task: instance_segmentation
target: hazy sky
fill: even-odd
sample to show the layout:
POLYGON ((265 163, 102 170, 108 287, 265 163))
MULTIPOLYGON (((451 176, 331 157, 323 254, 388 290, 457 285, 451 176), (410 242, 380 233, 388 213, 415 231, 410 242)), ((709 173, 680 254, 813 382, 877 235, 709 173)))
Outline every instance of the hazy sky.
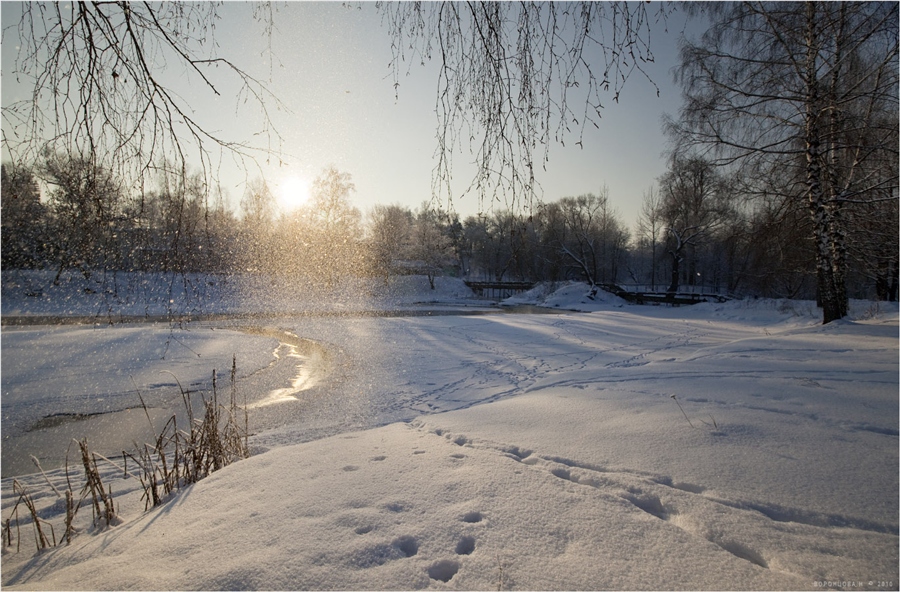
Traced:
MULTIPOLYGON (((271 44, 274 61, 270 70, 266 53, 270 41, 251 17, 251 7, 245 3, 225 3, 215 33, 221 54, 265 81, 290 111, 269 110, 276 127, 283 137, 284 166, 264 166, 266 179, 275 186, 292 177, 312 179, 330 164, 351 175, 357 189, 352 201, 365 213, 375 203, 399 203, 415 208, 430 197, 435 145, 437 70, 435 64, 410 64, 409 75, 402 77, 396 98, 391 68, 391 38, 373 4, 292 2, 278 5, 271 44)), ((663 112, 676 113, 681 95, 671 82, 671 69, 677 61, 677 40, 684 27, 684 16, 680 12, 671 16, 666 26, 654 26, 650 46, 657 60, 647 70, 661 90, 658 98, 654 87, 636 73, 626 85, 617 105, 608 95, 599 130, 586 130, 583 150, 571 142, 551 145, 547 170, 537 172, 545 201, 599 190, 605 184, 613 203, 629 226, 635 221, 643 194, 665 170, 665 140, 659 129, 663 112)), ((177 90, 193 105, 200 120, 229 139, 246 140, 259 130, 255 111, 246 105, 237 110, 226 86, 220 99, 197 85, 177 90)), ((221 178, 235 209, 243 192, 244 174, 223 168, 221 178)), ((461 215, 477 213, 479 203, 474 195, 453 200, 461 215)), ((457 193, 461 193, 471 180, 462 155, 457 155, 457 193)), ((3 83, 7 83, 14 50, 4 34, 3 55, 3 83)), ((12 7, 3 2, 3 28, 11 23, 12 7)), ((4 87, 3 101, 10 101, 11 91, 4 87)))

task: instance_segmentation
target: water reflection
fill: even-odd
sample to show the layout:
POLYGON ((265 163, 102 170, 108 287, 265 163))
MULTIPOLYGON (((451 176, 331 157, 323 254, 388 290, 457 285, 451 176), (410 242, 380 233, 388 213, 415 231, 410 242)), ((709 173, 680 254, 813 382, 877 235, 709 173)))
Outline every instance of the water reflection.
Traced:
POLYGON ((281 343, 274 353, 275 359, 281 359, 281 350, 288 350, 284 357, 297 360, 296 373, 292 379, 289 387, 275 389, 270 391, 263 399, 247 405, 247 409, 266 407, 280 403, 298 401, 298 395, 318 384, 322 373, 317 371, 317 362, 321 364, 321 356, 301 354, 297 346, 292 344, 281 343), (314 359, 318 356, 319 360, 314 359))

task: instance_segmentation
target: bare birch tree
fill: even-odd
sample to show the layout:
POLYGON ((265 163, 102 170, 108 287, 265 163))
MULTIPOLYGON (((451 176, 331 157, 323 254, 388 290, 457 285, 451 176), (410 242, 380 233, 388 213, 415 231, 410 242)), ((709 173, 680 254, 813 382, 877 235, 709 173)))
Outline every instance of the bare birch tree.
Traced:
POLYGON ((652 186, 644 193, 637 223, 637 243, 638 247, 649 245, 650 257, 650 278, 651 291, 656 291, 658 265, 657 252, 664 229, 664 224, 662 219, 661 196, 652 186))
POLYGON ((57 272, 53 283, 58 283, 63 271, 69 268, 76 268, 89 280, 94 268, 114 268, 119 262, 119 239, 117 227, 122 211, 123 202, 121 186, 109 170, 95 165, 91 159, 71 157, 67 154, 47 153, 39 171, 49 186, 49 205, 53 220, 52 249, 56 258, 57 272))
POLYGON ((583 278, 590 286, 591 296, 596 293, 598 285, 617 281, 618 270, 629 236, 627 231, 619 221, 617 212, 609 206, 608 189, 604 186, 599 194, 587 194, 576 197, 568 197, 542 206, 540 216, 546 222, 545 227, 550 244, 561 253, 577 277, 583 278))
POLYGON ((451 239, 444 231, 442 222, 445 217, 441 211, 431 209, 426 202, 416 213, 411 230, 409 254, 412 260, 421 265, 420 270, 426 275, 431 290, 435 290, 435 278, 442 272, 443 268, 451 264, 455 258, 451 239))
POLYGON ((802 190, 793 190, 795 199, 805 200, 813 226, 819 298, 825 324, 847 315, 847 237, 845 208, 857 202, 883 198, 885 189, 896 200, 897 177, 875 174, 869 163, 883 161, 885 153, 897 158, 897 128, 885 125, 884 113, 897 111, 898 4, 869 2, 745 2, 703 5, 713 24, 698 42, 684 42, 678 76, 686 99, 678 121, 671 121, 671 130, 681 148, 698 151, 719 164, 736 164, 758 173, 775 171, 786 180, 803 179, 802 190))
POLYGON ((309 259, 315 277, 324 279, 326 287, 331 288, 359 267, 362 214, 352 205, 350 198, 355 189, 351 175, 332 166, 324 170, 313 183, 310 201, 303 207, 309 244, 306 254, 309 259))
POLYGON ((673 298, 680 285, 682 274, 686 275, 689 284, 694 285, 698 266, 696 251, 711 239, 711 234, 722 225, 728 213, 727 203, 730 197, 725 182, 712 165, 701 159, 696 158, 686 159, 674 158, 670 164, 670 170, 660 178, 660 210, 667 237, 667 252, 671 258, 671 274, 667 294, 673 298), (686 261, 688 265, 687 271, 681 268, 686 261))

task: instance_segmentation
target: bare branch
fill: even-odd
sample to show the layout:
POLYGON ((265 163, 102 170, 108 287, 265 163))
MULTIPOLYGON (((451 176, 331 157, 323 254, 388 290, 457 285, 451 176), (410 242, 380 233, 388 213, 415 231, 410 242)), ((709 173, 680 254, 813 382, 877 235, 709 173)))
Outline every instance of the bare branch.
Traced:
MULTIPOLYGON (((580 146, 587 125, 598 126, 603 106, 600 96, 609 92, 614 102, 630 77, 637 72, 649 80, 643 65, 654 60, 650 45, 651 14, 644 3, 579 3, 497 2, 383 3, 377 4, 392 39, 394 82, 398 89, 404 65, 417 58, 423 62, 435 58, 439 64, 436 106, 437 126, 436 166, 433 176, 433 193, 451 203, 456 196, 452 190, 454 153, 467 147, 478 170, 465 193, 476 192, 481 206, 502 203, 508 207, 529 206, 540 191, 535 172, 538 166, 546 166, 551 142, 563 144, 573 135, 580 146)), ((665 19, 666 6, 656 7, 656 19, 665 19)))
POLYGON ((19 52, 13 74, 18 82, 32 86, 31 98, 3 106, 4 142, 17 161, 32 162, 46 150, 94 158, 124 179, 138 180, 155 170, 162 158, 176 161, 185 172, 189 166, 199 167, 208 178, 216 161, 228 152, 246 167, 259 158, 275 154, 281 142, 268 113, 272 105, 285 108, 263 83, 225 57, 215 55, 215 27, 220 7, 219 3, 175 3, 123 2, 74 2, 70 4, 22 3, 22 15, 16 27, 4 31, 18 36, 19 52), (171 73, 176 65, 185 68, 184 76, 197 79, 214 97, 223 95, 219 85, 234 84, 237 89, 236 102, 248 98, 258 107, 267 144, 260 146, 231 139, 204 126, 187 100, 175 93, 171 73))

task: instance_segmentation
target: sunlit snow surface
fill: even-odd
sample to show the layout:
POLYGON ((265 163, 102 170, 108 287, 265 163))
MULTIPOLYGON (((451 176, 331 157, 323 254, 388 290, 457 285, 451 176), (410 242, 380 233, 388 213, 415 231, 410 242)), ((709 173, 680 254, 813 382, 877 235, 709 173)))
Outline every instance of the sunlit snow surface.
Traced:
MULTIPOLYGON (((251 336, 226 322, 188 324, 190 336, 207 334, 220 350, 261 347, 242 384, 253 389, 259 430, 252 443, 260 453, 180 492, 163 507, 144 513, 137 483, 108 471, 124 523, 101 533, 86 529, 71 544, 36 556, 27 535, 20 551, 3 550, 2 586, 41 589, 808 589, 824 588, 897 589, 898 583, 898 318, 896 305, 853 302, 852 320, 821 326, 812 303, 753 301, 677 308, 628 306, 606 295, 592 302, 578 285, 518 299, 588 314, 403 317, 277 317, 251 336), (300 351, 299 366, 317 377, 293 389, 297 366, 268 385, 279 330, 320 344, 318 359, 300 351)), ((34 328, 49 344, 39 356, 77 359, 78 331, 93 331, 125 351, 125 330, 145 334, 149 358, 153 332, 163 328, 146 325, 102 329, 34 328)), ((21 477, 48 516, 63 507, 39 475, 21 477)), ((392 302, 440 300, 422 277, 418 289, 412 279, 392 302)), ((4 423, 7 363, 23 353, 10 354, 9 339, 20 330, 3 330, 4 423)), ((102 375, 141 370, 111 359, 102 375)), ((10 479, 3 480, 3 519, 13 503, 10 479)), ((456 284, 451 299, 459 306, 463 288, 456 284)), ((49 476, 60 487, 65 477, 56 471, 49 476)))

